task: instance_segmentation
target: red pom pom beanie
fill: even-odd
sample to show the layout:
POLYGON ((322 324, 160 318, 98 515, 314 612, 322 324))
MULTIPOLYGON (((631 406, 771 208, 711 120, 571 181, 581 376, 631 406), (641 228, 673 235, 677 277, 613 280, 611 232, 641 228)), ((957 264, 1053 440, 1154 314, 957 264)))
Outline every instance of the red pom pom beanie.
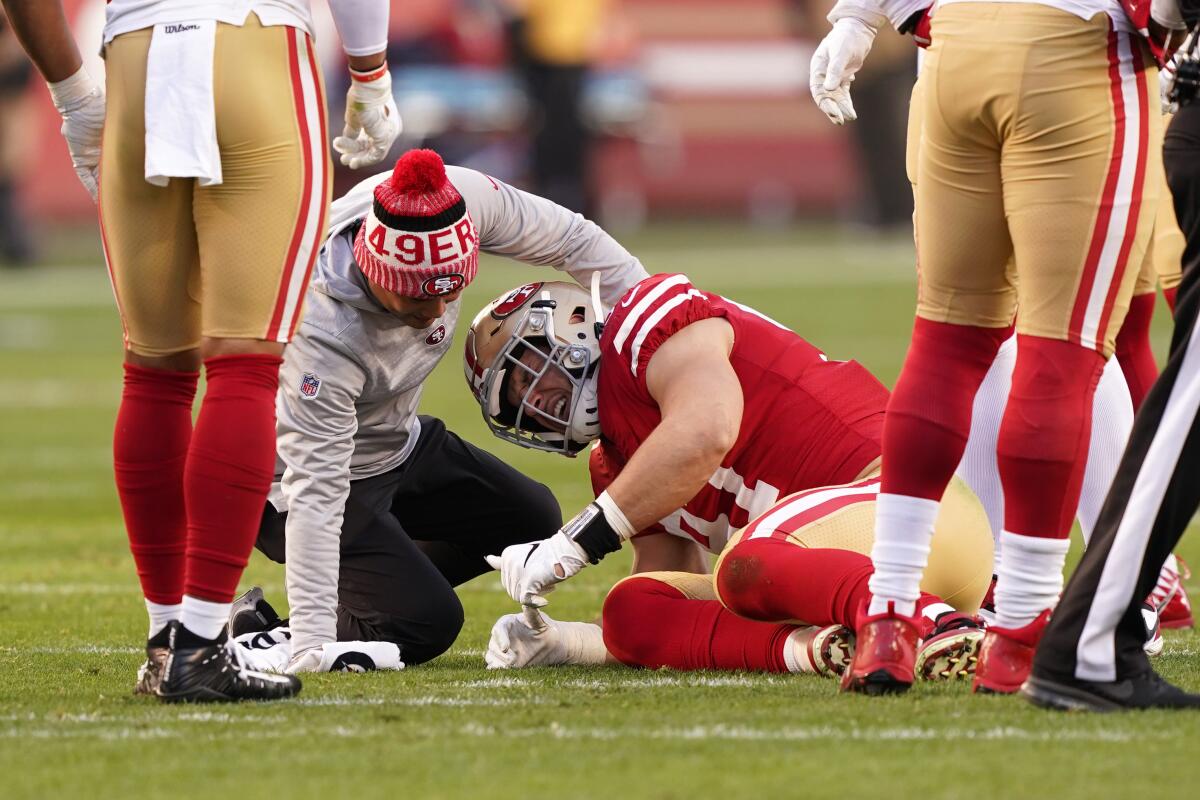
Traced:
POLYGON ((421 299, 448 295, 468 285, 477 273, 478 235, 461 195, 448 179, 442 158, 431 149, 407 151, 397 162, 391 175, 375 188, 373 205, 355 239, 354 256, 361 270, 376 285, 401 295, 421 299))

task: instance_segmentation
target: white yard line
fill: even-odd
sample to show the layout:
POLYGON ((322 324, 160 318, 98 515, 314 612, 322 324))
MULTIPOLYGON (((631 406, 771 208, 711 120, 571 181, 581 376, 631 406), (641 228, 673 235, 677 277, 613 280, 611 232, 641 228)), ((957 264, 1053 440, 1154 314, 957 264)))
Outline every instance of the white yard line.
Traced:
MULTIPOLYGON (((964 741, 998 741, 1122 743, 1170 738, 1170 732, 1151 734, 1121 730, 1036 730, 1014 726, 933 728, 927 727, 788 726, 776 728, 721 724, 655 728, 587 726, 575 727, 553 723, 548 726, 515 728, 471 722, 456 729, 436 734, 448 739, 462 736, 492 739, 531 738, 565 740, 593 740, 798 742, 811 741, 848 742, 942 741, 960 743, 964 741)), ((382 732, 381 726, 331 726, 297 725, 294 721, 213 714, 211 719, 189 720, 183 716, 175 720, 157 719, 152 727, 136 724, 149 722, 128 717, 105 719, 64 719, 58 722, 23 724, 27 717, 0 717, 0 721, 17 723, 0 728, 0 739, 94 739, 107 740, 174 739, 225 741, 247 735, 238 722, 265 722, 264 727, 255 726, 251 734, 255 740, 269 739, 374 738, 382 732), (191 725, 169 726, 172 721, 200 721, 218 723, 219 729, 206 733, 191 725)))

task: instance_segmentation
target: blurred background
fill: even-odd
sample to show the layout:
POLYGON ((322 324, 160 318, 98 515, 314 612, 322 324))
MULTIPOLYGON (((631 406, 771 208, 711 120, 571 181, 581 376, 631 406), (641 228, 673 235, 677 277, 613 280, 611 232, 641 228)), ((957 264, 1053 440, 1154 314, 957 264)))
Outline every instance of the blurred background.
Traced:
MULTIPOLYGON (((617 233, 629 233, 657 223, 705 220, 778 228, 814 221, 843 232, 908 237, 912 201, 904 172, 905 115, 916 62, 913 44, 889 32, 877 39, 870 61, 854 85, 860 122, 841 130, 829 124, 809 100, 807 66, 833 0, 396 0, 392 10, 389 61, 405 131, 391 156, 415 146, 433 146, 450 162, 476 168, 592 216, 617 233)), ((90 259, 98 252, 94 210, 71 169, 48 95, 7 28, 0 31, 0 262, 8 267, 90 259)), ((348 76, 325 0, 313 0, 333 131, 339 128, 348 76)), ((104 75, 98 51, 105 5, 97 0, 65 0, 92 76, 104 75)), ((339 166, 335 197, 361 177, 339 166)))

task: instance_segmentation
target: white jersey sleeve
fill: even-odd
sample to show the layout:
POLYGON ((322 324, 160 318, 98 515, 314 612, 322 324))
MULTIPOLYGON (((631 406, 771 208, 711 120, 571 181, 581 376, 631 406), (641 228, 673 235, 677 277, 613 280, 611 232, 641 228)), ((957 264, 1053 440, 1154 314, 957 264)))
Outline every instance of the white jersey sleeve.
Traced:
POLYGON ((885 22, 890 22, 898 31, 913 14, 934 4, 934 0, 839 0, 826 17, 831 24, 843 18, 859 19, 877 29, 883 26, 885 22))
POLYGON ((388 39, 389 13, 390 7, 388 0, 329 0, 329 7, 345 53, 351 56, 362 56, 371 55, 386 50, 388 39))
POLYGON ((601 299, 611 307, 629 288, 649 276, 640 261, 600 227, 583 216, 544 198, 525 192, 475 170, 448 166, 447 173, 464 198, 480 237, 480 250, 534 265, 553 267, 567 272, 583 287, 589 287, 592 274, 599 271, 601 299))
POLYGON ((336 614, 342 520, 350 485, 350 466, 357 426, 355 402, 362 392, 367 373, 332 340, 326 341, 311 334, 297 337, 288 349, 281 372, 277 404, 277 451, 284 468, 281 488, 286 505, 286 590, 290 607, 294 654, 336 640, 336 614))

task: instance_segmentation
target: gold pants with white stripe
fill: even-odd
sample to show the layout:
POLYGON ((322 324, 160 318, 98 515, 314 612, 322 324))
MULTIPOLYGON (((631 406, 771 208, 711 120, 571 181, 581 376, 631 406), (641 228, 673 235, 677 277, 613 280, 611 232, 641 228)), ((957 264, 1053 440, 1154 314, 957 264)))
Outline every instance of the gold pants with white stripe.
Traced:
POLYGON ((322 83, 311 41, 305 32, 286 26, 262 26, 252 13, 243 27, 218 24, 214 56, 214 104, 223 183, 201 188, 193 178, 174 178, 163 188, 144 181, 146 68, 152 28, 118 35, 106 48, 107 113, 102 146, 99 200, 104 247, 129 350, 145 357, 167 355, 198 347, 202 336, 288 342, 300 316, 308 277, 324 235, 331 187, 322 83))
POLYGON ((936 321, 992 327, 1009 325, 1019 304, 1017 328, 1020 333, 1074 342, 1110 355, 1149 242, 1163 187, 1156 75, 1146 48, 1136 36, 1114 32, 1106 14, 1086 20, 1053 8, 1031 3, 961 3, 941 7, 933 20, 933 43, 923 68, 912 114, 920 128, 915 167, 917 244, 919 277, 918 315, 936 321))

